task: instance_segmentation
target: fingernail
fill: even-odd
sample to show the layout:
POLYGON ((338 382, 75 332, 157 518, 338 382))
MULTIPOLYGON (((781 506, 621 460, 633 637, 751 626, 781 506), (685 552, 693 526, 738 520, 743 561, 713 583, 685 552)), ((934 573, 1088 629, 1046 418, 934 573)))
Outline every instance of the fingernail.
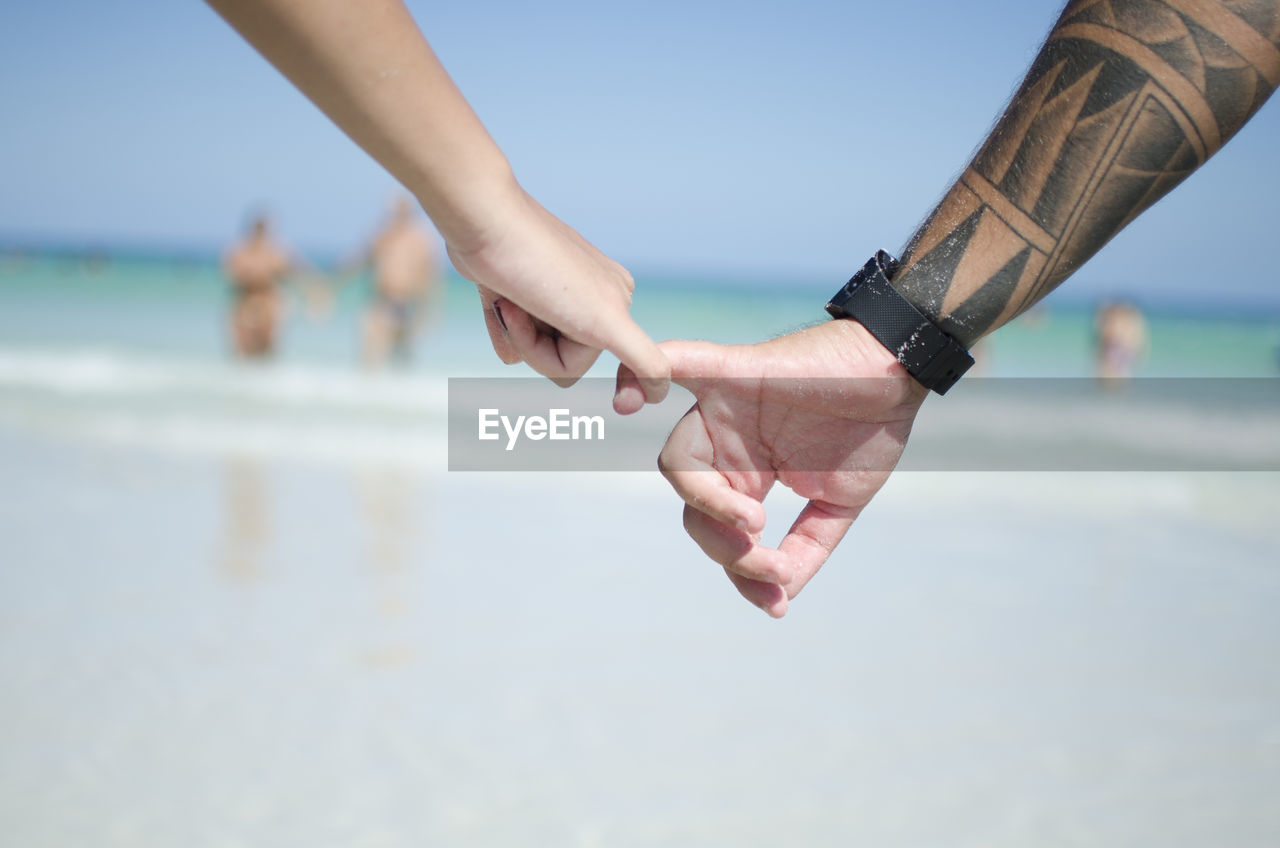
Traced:
POLYGON ((509 333, 505 320, 502 313, 500 303, 499 301, 495 301, 492 306, 492 309, 503 331, 504 335, 508 335, 509 333))

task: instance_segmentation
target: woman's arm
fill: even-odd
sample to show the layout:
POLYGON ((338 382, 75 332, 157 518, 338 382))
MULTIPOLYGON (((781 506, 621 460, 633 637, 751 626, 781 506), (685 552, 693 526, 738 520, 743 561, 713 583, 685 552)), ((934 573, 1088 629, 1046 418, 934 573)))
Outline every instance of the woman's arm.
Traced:
POLYGON ((365 150, 414 193, 443 236, 456 267, 480 286, 490 336, 499 355, 506 361, 524 360, 545 375, 567 383, 584 373, 603 347, 641 375, 645 399, 655 402, 665 394, 669 369, 664 356, 628 315, 633 283, 629 274, 521 190, 507 160, 444 69, 400 0, 209 0, 209 4, 365 150))

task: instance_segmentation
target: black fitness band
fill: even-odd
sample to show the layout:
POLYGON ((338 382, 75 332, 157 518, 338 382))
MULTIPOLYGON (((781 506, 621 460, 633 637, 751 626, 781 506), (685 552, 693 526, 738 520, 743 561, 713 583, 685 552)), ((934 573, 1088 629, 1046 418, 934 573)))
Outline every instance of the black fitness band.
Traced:
POLYGON ((833 318, 849 318, 859 322, 892 353, 913 377, 924 386, 942 395, 975 363, 965 348, 927 317, 890 284, 889 278, 897 269, 898 261, 884 251, 879 251, 832 298, 825 309, 833 318))

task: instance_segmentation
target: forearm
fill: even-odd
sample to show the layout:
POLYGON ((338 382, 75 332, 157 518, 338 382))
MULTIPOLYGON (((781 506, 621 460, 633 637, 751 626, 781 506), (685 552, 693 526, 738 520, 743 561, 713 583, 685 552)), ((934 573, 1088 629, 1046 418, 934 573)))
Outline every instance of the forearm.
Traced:
POLYGON ((1280 81, 1280 0, 1075 0, 1066 7, 1018 93, 968 168, 907 246, 894 286, 967 346, 1031 306, 1067 278, 1125 226, 1203 164, 1258 110, 1280 81))
POLYGON ((507 160, 442 67, 400 0, 208 0, 209 4, 371 156, 414 193, 447 240, 464 246, 481 238, 516 189, 507 160))

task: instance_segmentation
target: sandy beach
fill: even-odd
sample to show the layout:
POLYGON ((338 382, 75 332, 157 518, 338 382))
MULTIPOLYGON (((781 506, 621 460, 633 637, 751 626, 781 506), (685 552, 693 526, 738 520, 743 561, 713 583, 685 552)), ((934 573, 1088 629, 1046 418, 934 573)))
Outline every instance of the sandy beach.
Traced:
MULTIPOLYGON (((782 623, 742 603, 681 531, 676 501, 656 474, 450 474, 359 462, 342 465, 81 445, 0 431, 3 467, 0 672, 7 682, 0 706, 0 817, 15 845, 666 845, 1268 845, 1280 826, 1280 680, 1274 673, 1280 581, 1275 565, 1280 482, 1275 474, 898 474, 782 623)), ((795 502, 776 497, 769 507, 784 516, 795 502)))

